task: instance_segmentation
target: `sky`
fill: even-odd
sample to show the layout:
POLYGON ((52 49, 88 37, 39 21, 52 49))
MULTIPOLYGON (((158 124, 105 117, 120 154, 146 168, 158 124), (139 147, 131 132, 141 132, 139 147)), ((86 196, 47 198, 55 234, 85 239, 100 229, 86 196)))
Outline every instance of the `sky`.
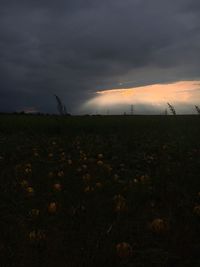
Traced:
POLYGON ((166 107, 166 103, 170 102, 182 113, 194 113, 194 105, 200 105, 200 2, 196 0, 69 0, 43 0, 39 1, 31 0, 0 0, 0 111, 12 112, 24 110, 28 112, 41 111, 39 112, 57 113, 54 94, 58 95, 65 104, 68 112, 75 114, 111 112, 115 113, 128 112, 132 103, 136 112, 147 114, 154 113, 161 113, 166 107))

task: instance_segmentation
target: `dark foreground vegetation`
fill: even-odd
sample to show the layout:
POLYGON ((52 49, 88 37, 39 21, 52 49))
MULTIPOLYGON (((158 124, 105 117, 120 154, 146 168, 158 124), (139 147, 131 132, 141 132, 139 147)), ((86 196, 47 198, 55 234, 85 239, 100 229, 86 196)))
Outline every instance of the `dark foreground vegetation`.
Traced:
POLYGON ((92 116, 79 117, 12 115, 0 115, 0 122, 0 266, 5 267, 65 267, 101 266, 170 267, 200 266, 200 122, 199 116, 92 116))

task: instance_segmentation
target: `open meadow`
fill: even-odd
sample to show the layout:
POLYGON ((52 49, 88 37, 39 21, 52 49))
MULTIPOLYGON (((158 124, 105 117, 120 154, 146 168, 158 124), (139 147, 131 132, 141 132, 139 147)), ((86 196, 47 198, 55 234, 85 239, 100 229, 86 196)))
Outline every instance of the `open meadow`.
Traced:
POLYGON ((0 261, 0 267, 84 267, 120 266, 149 267, 200 267, 200 261, 200 116, 81 116, 0 115, 0 261))

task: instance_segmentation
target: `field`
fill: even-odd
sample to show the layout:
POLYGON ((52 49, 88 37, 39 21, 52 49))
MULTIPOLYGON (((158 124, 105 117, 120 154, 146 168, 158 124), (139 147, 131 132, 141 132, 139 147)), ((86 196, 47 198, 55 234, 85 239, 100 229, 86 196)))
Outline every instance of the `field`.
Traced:
POLYGON ((129 266, 140 267, 171 267, 200 266, 200 116, 71 116, 67 117, 22 115, 0 115, 0 262, 0 267, 65 267, 93 267, 129 266))

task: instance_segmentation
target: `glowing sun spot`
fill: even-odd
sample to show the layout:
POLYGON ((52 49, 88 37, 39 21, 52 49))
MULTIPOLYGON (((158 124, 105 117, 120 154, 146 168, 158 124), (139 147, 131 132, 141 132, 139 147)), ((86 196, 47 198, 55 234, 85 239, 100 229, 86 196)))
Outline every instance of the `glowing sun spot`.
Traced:
POLYGON ((87 101, 84 105, 85 108, 102 108, 107 107, 112 108, 113 106, 122 105, 139 104, 143 105, 160 106, 169 102, 173 104, 193 104, 198 103, 197 100, 200 100, 200 81, 181 81, 168 84, 155 84, 137 87, 126 89, 114 89, 101 91, 97 91, 95 97, 87 101))

